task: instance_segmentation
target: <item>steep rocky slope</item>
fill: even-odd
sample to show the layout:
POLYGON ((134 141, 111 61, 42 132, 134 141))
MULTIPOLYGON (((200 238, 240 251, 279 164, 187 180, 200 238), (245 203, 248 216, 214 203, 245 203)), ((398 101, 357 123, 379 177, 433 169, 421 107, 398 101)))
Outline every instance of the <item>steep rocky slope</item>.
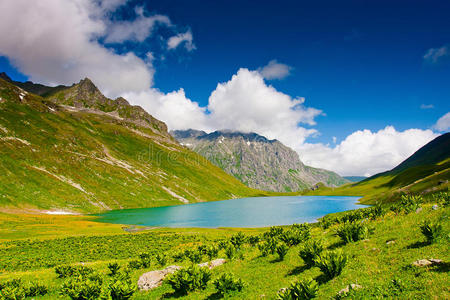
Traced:
POLYGON ((250 189, 199 155, 183 147, 167 133, 166 125, 145 112, 142 108, 130 105, 123 99, 112 100, 104 97, 91 81, 86 79, 72 86, 51 90, 46 99, 31 93, 7 81, 0 79, 0 210, 59 210, 75 212, 96 212, 112 209, 159 206, 260 195, 261 192, 250 189))
POLYGON ((270 191, 286 192, 297 191, 311 187, 320 182, 328 186, 337 186, 349 182, 337 174, 326 170, 314 168, 304 165, 295 151, 287 147, 277 140, 270 140, 255 133, 246 133, 227 131, 218 131, 208 134, 204 132, 190 129, 185 131, 172 131, 171 134, 182 144, 200 154, 250 187, 270 191))

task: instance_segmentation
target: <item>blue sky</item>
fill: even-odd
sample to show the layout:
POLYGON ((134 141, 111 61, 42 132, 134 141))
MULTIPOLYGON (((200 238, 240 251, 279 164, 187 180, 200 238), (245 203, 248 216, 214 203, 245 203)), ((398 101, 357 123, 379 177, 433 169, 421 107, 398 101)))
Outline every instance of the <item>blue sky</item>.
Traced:
MULTIPOLYGON (((96 36, 97 44, 119 55, 132 53, 144 61, 150 51, 154 57, 150 69, 154 74, 152 87, 165 94, 184 88, 185 97, 205 108, 218 83, 228 82, 242 67, 255 71, 274 59, 291 67, 289 76, 281 79, 265 80, 266 85, 272 85, 276 90, 293 98, 305 96, 305 106, 322 110, 322 114, 315 116, 315 125, 300 124, 305 130, 314 129, 317 133, 306 135, 304 143, 317 143, 334 145, 333 136, 338 144, 356 131, 365 129, 375 133, 392 124, 399 133, 414 128, 425 130, 432 128, 439 118, 450 110, 450 51, 448 47, 450 43, 450 1, 214 1, 129 1, 113 0, 121 3, 106 13, 105 25, 136 20, 140 11, 147 17, 158 15, 170 17, 171 26, 155 26, 143 40, 129 39, 114 43, 107 43, 107 35, 96 36), (194 49, 190 51, 181 46, 169 51, 165 43, 170 37, 185 32, 192 33, 194 49), (434 60, 423 58, 431 49, 448 49, 434 60), (433 106, 424 110, 423 105, 433 106)), ((19 58, 6 55, 0 58, 0 71, 5 71, 16 80, 32 79, 44 82, 60 83, 57 76, 48 75, 17 62, 19 58)))

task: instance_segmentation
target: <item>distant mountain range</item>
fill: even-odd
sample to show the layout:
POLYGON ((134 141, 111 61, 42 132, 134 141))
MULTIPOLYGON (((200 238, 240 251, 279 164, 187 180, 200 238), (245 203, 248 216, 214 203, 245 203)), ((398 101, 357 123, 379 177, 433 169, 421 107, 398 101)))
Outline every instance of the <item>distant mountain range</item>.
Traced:
POLYGON ((180 143, 205 157, 213 163, 235 177, 248 186, 253 188, 270 191, 283 192, 297 191, 310 188, 321 182, 327 186, 335 187, 350 182, 333 172, 307 166, 302 163, 297 153, 277 140, 271 140, 255 133, 246 133, 231 131, 217 131, 207 134, 206 132, 191 129, 174 131, 170 132, 180 143))
POLYGON ((398 200, 402 194, 411 193, 418 194, 427 194, 439 191, 448 191, 450 186, 449 182, 450 178, 450 132, 439 136, 421 148, 408 158, 396 167, 389 171, 380 173, 356 183, 346 185, 337 189, 321 188, 313 192, 308 192, 305 194, 336 195, 363 195, 361 202, 370 204, 379 201, 388 202, 398 200))
POLYGON ((114 209, 171 205, 261 195, 266 193, 251 189, 202 157, 180 145, 167 131, 167 125, 153 117, 140 107, 130 105, 124 98, 110 99, 104 96, 88 78, 70 86, 48 87, 30 82, 22 83, 14 82, 6 74, 0 73, 0 210, 61 210, 75 212, 96 212, 114 209))

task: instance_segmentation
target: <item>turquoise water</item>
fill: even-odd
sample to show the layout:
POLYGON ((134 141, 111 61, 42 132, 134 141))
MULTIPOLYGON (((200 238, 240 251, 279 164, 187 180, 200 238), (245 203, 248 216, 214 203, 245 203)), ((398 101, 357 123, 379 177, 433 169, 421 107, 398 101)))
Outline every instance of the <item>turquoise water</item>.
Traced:
POLYGON ((164 227, 198 227, 207 228, 230 227, 264 227, 278 225, 287 225, 296 223, 313 222, 326 214, 361 208, 367 206, 355 204, 360 197, 336 196, 283 196, 279 197, 256 197, 182 205, 152 208, 130 209, 110 211, 99 215, 98 221, 110 223, 127 224, 164 227))

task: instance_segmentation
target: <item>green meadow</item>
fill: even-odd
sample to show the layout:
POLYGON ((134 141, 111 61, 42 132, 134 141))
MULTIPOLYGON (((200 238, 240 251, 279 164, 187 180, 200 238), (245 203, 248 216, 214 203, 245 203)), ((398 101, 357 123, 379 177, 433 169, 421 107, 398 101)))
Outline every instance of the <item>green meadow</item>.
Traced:
POLYGON ((448 284, 449 259, 449 211, 447 194, 447 203, 437 196, 392 206, 366 208, 327 216, 318 223, 308 225, 250 229, 207 229, 187 228, 183 229, 149 228, 127 232, 119 225, 97 223, 91 217, 77 216, 25 216, 18 218, 5 213, 1 215, 2 223, 0 257, 0 285, 19 278, 22 286, 38 284, 46 288, 46 294, 34 299, 71 299, 62 291, 71 277, 59 278, 55 270, 58 266, 82 266, 103 279, 102 286, 107 286, 112 279, 108 265, 117 262, 120 271, 125 269, 133 286, 144 272, 158 270, 170 265, 176 265, 187 268, 194 263, 210 261, 204 249, 214 245, 220 250, 213 256, 228 259, 225 264, 211 270, 210 279, 203 288, 178 294, 166 280, 160 287, 147 292, 134 291, 130 299, 157 299, 164 298, 197 299, 217 299, 222 297, 212 282, 221 275, 231 273, 245 284, 240 291, 230 291, 224 297, 240 299, 277 299, 280 289, 289 287, 291 283, 308 279, 316 280, 318 286, 316 297, 322 299, 337 297, 339 291, 350 284, 357 284, 362 288, 348 292, 348 299, 386 298, 421 299, 447 299, 450 295, 448 284), (298 255, 308 241, 321 241, 324 251, 341 251, 347 259, 340 274, 328 279, 318 266, 309 264, 298 255), (342 228, 350 222, 364 225, 368 230, 353 241, 346 241, 342 236, 342 228), (440 237, 430 243, 422 232, 421 227, 425 221, 441 225, 440 237), (440 264, 421 267, 411 265, 418 260, 431 258, 443 260, 440 264), (276 247, 285 244, 287 252, 282 260, 276 247), (166 261, 160 262, 158 257, 164 254, 166 261), (274 240, 276 244, 274 251, 270 245, 274 240))

